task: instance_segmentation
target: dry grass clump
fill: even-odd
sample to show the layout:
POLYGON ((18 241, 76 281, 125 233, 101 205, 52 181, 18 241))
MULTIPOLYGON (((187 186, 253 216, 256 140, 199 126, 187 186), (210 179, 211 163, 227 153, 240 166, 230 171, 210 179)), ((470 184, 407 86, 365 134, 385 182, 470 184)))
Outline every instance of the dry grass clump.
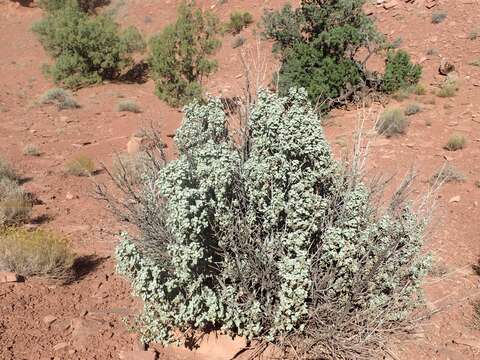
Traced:
POLYGON ((90 176, 94 174, 95 170, 95 166, 94 162, 91 158, 86 155, 78 155, 78 156, 69 161, 65 164, 66 172, 71 175, 78 176, 90 176))
POLYGON ((24 191, 18 184, 17 182, 7 178, 0 178, 0 226, 7 225, 18 224, 27 221, 29 218, 32 207, 32 203, 29 194, 24 191))
POLYGON ((411 94, 413 89, 409 87, 405 88, 402 88, 396 91, 392 96, 394 99, 400 102, 409 98, 411 94))
POLYGON ((451 97, 455 96, 458 89, 459 88, 458 83, 455 79, 447 79, 441 86, 439 90, 435 94, 439 97, 451 97))
POLYGON ((141 153, 131 154, 126 153, 117 155, 114 159, 111 176, 117 181, 128 184, 132 185, 136 185, 140 183, 142 178, 142 175, 145 169, 145 163, 147 155, 145 153, 141 153))
POLYGON ((31 211, 32 205, 30 197, 18 184, 18 177, 13 168, 6 162, 0 159, 0 226, 22 223, 28 220, 31 211))
POLYGON ((410 116, 418 113, 422 111, 422 109, 420 105, 416 103, 412 103, 408 104, 404 111, 405 115, 410 116))
POLYGON ((460 134, 453 134, 449 139, 446 144, 445 143, 444 149, 450 151, 455 151, 463 149, 465 146, 467 141, 464 135, 460 134))
POLYGON ((408 125, 408 121, 404 113, 400 108, 394 108, 385 110, 381 115, 376 125, 376 129, 378 133, 387 137, 396 136, 394 135, 404 134, 408 125))
POLYGON ((40 104, 52 104, 57 106, 58 110, 71 109, 80 108, 79 104, 72 98, 69 92, 61 88, 54 88, 45 92, 40 99, 40 104))
POLYGON ((12 180, 17 180, 18 176, 15 171, 8 162, 7 162, 1 158, 0 159, 0 179, 6 178, 12 180))
POLYGON ((131 100, 123 100, 125 101, 120 101, 117 106, 117 110, 121 112, 125 112, 140 113, 141 111, 140 107, 139 106, 135 101, 131 100))
POLYGON ((0 231, 0 269, 11 271, 23 276, 31 276, 40 275, 47 276, 58 279, 65 279, 71 274, 71 270, 74 263, 74 254, 67 239, 63 237, 48 231, 40 229, 30 230, 19 228, 5 228, 0 231))
POLYGON ((36 145, 32 144, 27 144, 23 149, 23 154, 27 156, 40 156, 41 154, 40 150, 36 145))
POLYGON ((448 164, 444 166, 442 166, 442 167, 437 173, 433 175, 430 181, 430 183, 434 184, 454 182, 464 182, 465 180, 465 175, 453 166, 453 165, 448 164))
POLYGON ((443 12, 434 12, 431 17, 431 22, 435 24, 438 24, 444 21, 447 17, 447 13, 443 12))
POLYGON ((415 95, 421 96, 426 95, 427 91, 427 89, 425 85, 420 83, 417 83, 413 91, 415 95))
POLYGON ((480 59, 476 59, 478 60, 475 60, 469 63, 470 65, 480 67, 480 59))

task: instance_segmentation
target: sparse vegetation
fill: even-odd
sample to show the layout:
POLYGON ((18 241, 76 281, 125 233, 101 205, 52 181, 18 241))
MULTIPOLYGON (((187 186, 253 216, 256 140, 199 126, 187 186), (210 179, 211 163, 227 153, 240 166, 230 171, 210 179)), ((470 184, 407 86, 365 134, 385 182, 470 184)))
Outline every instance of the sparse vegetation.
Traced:
POLYGON ((90 176, 94 174, 95 170, 95 163, 91 158, 86 155, 79 155, 74 158, 66 163, 65 167, 68 174, 76 176, 90 176))
POLYGON ((179 6, 176 22, 166 27, 160 34, 153 37, 150 42, 151 52, 149 62, 156 84, 156 93, 161 99, 174 106, 179 106, 202 97, 202 79, 215 71, 217 67, 217 61, 208 58, 219 47, 220 42, 217 38, 219 23, 218 18, 208 11, 203 12, 192 3, 185 2, 179 6))
POLYGON ((234 11, 236 12, 231 13, 229 22, 225 24, 225 30, 235 35, 239 34, 243 29, 248 27, 253 21, 253 19, 252 15, 248 12, 234 11))
POLYGON ((381 115, 376 125, 376 129, 379 134, 389 137, 397 135, 404 134, 408 125, 408 121, 404 113, 405 112, 398 108, 394 108, 390 109, 386 109, 381 115))
POLYGON ((468 36, 469 40, 473 40, 472 41, 477 39, 480 35, 480 31, 474 30, 475 31, 471 31, 468 36))
POLYGON ((45 49, 55 60, 54 64, 45 68, 46 74, 52 77, 55 82, 63 85, 68 88, 78 88, 116 78, 129 66, 133 64, 132 54, 145 50, 145 44, 139 32, 133 26, 123 30, 108 16, 96 16, 92 17, 81 11, 75 6, 67 6, 56 11, 50 12, 39 22, 33 26, 33 30, 38 36, 45 49))
POLYGON ((477 60, 470 62, 470 65, 480 67, 480 59, 477 59, 477 60))
POLYGON ((246 41, 247 40, 243 37, 241 36, 237 36, 233 39, 232 44, 232 48, 237 48, 243 45, 246 41))
POLYGON ((464 182, 466 178, 464 174, 451 164, 446 164, 440 168, 436 174, 434 174, 430 180, 431 184, 441 183, 460 182, 464 182))
POLYGON ((434 11, 431 17, 431 22, 434 24, 438 24, 444 21, 447 17, 447 13, 443 12, 436 11, 435 13, 434 11))
POLYGON ((392 98, 400 102, 405 100, 409 98, 411 94, 412 90, 410 87, 406 87, 408 88, 402 88, 396 91, 392 94, 392 98))
POLYGON ((16 172, 10 164, 5 160, 0 157, 0 179, 4 179, 5 178, 11 180, 16 181, 18 180, 18 176, 16 172))
POLYGON ((325 1, 303 1, 297 10, 288 5, 279 11, 266 12, 263 18, 265 35, 275 41, 275 50, 280 53, 282 62, 278 80, 279 94, 286 94, 291 87, 302 87, 307 89, 313 103, 317 103, 322 110, 327 110, 332 107, 344 105, 349 102, 355 101, 364 96, 365 89, 369 89, 393 92, 403 87, 413 85, 417 82, 421 74, 421 66, 410 64, 410 58, 404 50, 391 50, 387 51, 387 63, 384 77, 374 72, 368 71, 363 54, 367 57, 385 47, 385 40, 376 29, 372 19, 365 14, 362 9, 364 1, 351 1, 347 2, 332 0, 325 1))
POLYGON ((56 106, 58 110, 73 109, 80 107, 78 103, 73 99, 71 94, 67 91, 61 88, 52 88, 43 94, 40 99, 40 104, 52 104, 56 106))
POLYGON ((404 111, 405 115, 410 116, 411 116, 418 113, 422 111, 422 109, 420 105, 416 103, 411 103, 409 104, 408 104, 404 111))
POLYGON ((40 156, 41 154, 40 150, 36 145, 32 144, 27 144, 23 149, 23 154, 29 156, 40 156))
POLYGON ((447 97, 451 97, 455 96, 459 88, 458 83, 456 80, 447 78, 442 84, 439 90, 437 90, 436 95, 439 97, 443 97, 443 98, 447 97))
POLYGON ((141 181, 142 176, 145 171, 145 164, 147 161, 147 155, 141 152, 134 154, 129 154, 127 153, 118 155, 114 158, 112 170, 111 174, 116 182, 125 183, 131 185, 138 185, 141 181))
POLYGON ((419 83, 415 86, 414 90, 414 94, 420 96, 426 95, 427 91, 426 85, 419 83))
POLYGON ((250 110, 244 139, 241 143, 228 125, 220 99, 210 99, 206 104, 194 103, 186 108, 184 121, 175 138, 179 154, 178 159, 164 164, 160 153, 152 156, 140 192, 124 186, 126 208, 118 203, 118 197, 109 203, 140 230, 141 236, 124 235, 116 253, 119 271, 130 279, 134 290, 146 304, 138 323, 145 340, 164 343, 192 339, 178 338, 177 334, 192 334, 207 329, 221 328, 230 334, 272 343, 293 350, 298 358, 377 358, 371 353, 381 351, 388 332, 401 326, 409 311, 417 304, 421 280, 428 270, 429 258, 421 254, 425 219, 418 216, 402 200, 411 180, 407 179, 391 203, 381 206, 373 200, 382 198, 377 187, 371 189, 361 182, 363 171, 336 162, 324 137, 317 114, 309 104, 308 95, 302 90, 291 89, 287 99, 262 91, 250 110))
POLYGON ((131 100, 122 100, 124 101, 120 101, 117 106, 117 110, 121 112, 127 112, 140 113, 141 111, 140 107, 135 101, 131 100))
POLYGON ((449 151, 455 151, 460 150, 464 148, 467 142, 465 136, 461 134, 453 134, 448 140, 444 147, 444 149, 448 150, 449 151))
POLYGON ((74 260, 74 255, 71 249, 69 242, 63 237, 45 230, 37 229, 30 231, 26 229, 13 228, 5 228, 0 230, 0 270, 3 269, 15 272, 23 276, 47 276, 58 279, 64 279, 69 276, 74 260))
POLYGON ((6 177, 4 178, 0 178, 0 227, 7 225, 19 224, 28 221, 32 207, 32 204, 29 195, 21 188, 17 182, 6 177))

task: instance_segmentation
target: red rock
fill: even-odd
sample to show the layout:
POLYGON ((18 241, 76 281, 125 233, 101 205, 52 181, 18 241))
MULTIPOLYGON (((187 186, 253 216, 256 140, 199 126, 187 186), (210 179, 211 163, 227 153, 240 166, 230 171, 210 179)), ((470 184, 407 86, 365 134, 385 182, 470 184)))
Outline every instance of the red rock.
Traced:
POLYGON ((1 272, 0 270, 0 283, 3 283, 16 282, 20 281, 20 277, 15 273, 11 272, 1 272))

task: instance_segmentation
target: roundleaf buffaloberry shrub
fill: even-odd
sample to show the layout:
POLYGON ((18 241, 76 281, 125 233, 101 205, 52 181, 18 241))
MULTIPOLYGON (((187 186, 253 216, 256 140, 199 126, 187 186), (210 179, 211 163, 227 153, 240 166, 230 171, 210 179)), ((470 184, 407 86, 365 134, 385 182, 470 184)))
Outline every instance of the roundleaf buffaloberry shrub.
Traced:
POLYGON ((66 7, 50 13, 33 27, 45 49, 54 57, 55 63, 47 68, 46 73, 51 76, 56 83, 60 83, 69 88, 78 88, 101 82, 103 80, 115 79, 129 66, 133 64, 132 53, 144 51, 145 44, 139 32, 135 28, 130 27, 122 31, 116 23, 108 16, 99 16, 91 17, 74 6, 66 6, 66 7))
POLYGON ((292 89, 285 98, 262 91, 251 107, 241 142, 236 131, 229 127, 220 100, 211 98, 204 106, 196 102, 186 107, 183 123, 175 138, 179 153, 179 159, 163 163, 152 156, 139 190, 124 191, 132 195, 125 203, 129 211, 122 216, 137 224, 141 235, 135 238, 125 233, 116 253, 119 271, 131 280, 134 291, 144 302, 144 310, 139 323, 145 339, 167 343, 178 339, 173 335, 181 333, 194 336, 196 331, 218 329, 231 335, 271 342, 284 348, 287 355, 292 346, 299 358, 355 358, 358 354, 381 349, 384 334, 398 327, 407 317, 409 310, 418 303, 421 280, 428 268, 428 256, 421 255, 426 219, 417 215, 404 200, 405 183, 388 204, 383 207, 372 199, 383 198, 363 183, 357 170, 334 160, 315 111, 310 107, 306 91, 292 89))
POLYGON ((151 52, 149 62, 156 84, 156 93, 163 100, 174 106, 183 105, 194 99, 200 98, 202 94, 201 82, 204 77, 214 72, 217 67, 217 62, 208 58, 220 45, 220 41, 216 38, 219 28, 219 20, 209 11, 203 12, 192 3, 183 2, 179 7, 177 21, 167 27, 158 35, 153 37, 150 42, 151 52))
MULTIPOLYGON (((299 8, 294 9, 289 5, 278 11, 267 11, 263 18, 265 36, 275 41, 274 50, 279 51, 282 63, 279 73, 278 84, 280 94, 287 94, 291 87, 302 87, 308 90, 311 99, 322 111, 357 100, 365 93, 372 90, 383 90, 381 75, 367 70, 366 64, 371 55, 387 47, 383 36, 378 32, 372 19, 363 12, 364 0, 302 0, 299 8)), ((412 81, 418 81, 417 77, 397 66, 390 66, 389 70, 395 78, 395 86, 401 86, 412 81)))

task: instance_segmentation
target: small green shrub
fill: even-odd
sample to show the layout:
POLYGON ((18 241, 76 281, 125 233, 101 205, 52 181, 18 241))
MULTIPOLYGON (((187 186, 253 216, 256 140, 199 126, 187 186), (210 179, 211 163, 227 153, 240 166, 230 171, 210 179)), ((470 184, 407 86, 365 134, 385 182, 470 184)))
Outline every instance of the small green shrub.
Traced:
POLYGON ((234 11, 236 12, 231 13, 229 22, 225 24, 225 30, 235 35, 239 34, 243 29, 248 27, 253 21, 253 19, 252 15, 248 12, 234 11))
POLYGON ((16 172, 8 162, 1 158, 0 159, 0 180, 5 178, 11 180, 17 181, 18 180, 18 176, 16 172))
POLYGON ((76 7, 83 11, 87 13, 91 13, 95 12, 95 9, 102 6, 108 5, 111 2, 108 0, 39 0, 39 6, 43 9, 48 12, 53 12, 64 9, 66 7, 76 7))
MULTIPOLYGON (((250 109, 245 128, 245 143, 238 141, 237 130, 230 127, 220 99, 210 99, 206 104, 194 103, 186 107, 184 120, 174 139, 180 154, 177 159, 162 165, 152 156, 140 191, 125 188, 129 212, 121 214, 138 226, 141 235, 133 239, 125 233, 116 251, 117 269, 131 281, 134 292, 145 302, 138 324, 144 339, 164 343, 187 340, 176 335, 219 329, 231 335, 268 342, 291 349, 299 359, 362 358, 378 358, 371 353, 383 349, 386 333, 399 327, 417 302, 422 279, 428 270, 429 258, 421 252, 426 221, 414 213, 404 199, 403 189, 384 207, 374 201, 383 197, 363 183, 358 169, 336 161, 324 136, 318 115, 310 105, 305 91, 292 89, 286 98, 262 91, 250 109)), ((402 188, 409 188, 407 181, 402 188)))
POLYGON ((389 137, 397 135, 404 134, 408 125, 408 121, 404 113, 400 108, 394 108, 385 110, 381 115, 376 125, 376 129, 379 134, 389 137))
POLYGON ((414 94, 420 96, 426 95, 427 91, 426 85, 419 83, 415 86, 414 90, 414 94))
POLYGON ((445 98, 446 97, 451 97, 455 96, 459 88, 458 83, 456 80, 447 78, 443 83, 440 88, 436 93, 437 96, 445 98))
POLYGON ((400 89, 409 87, 416 84, 419 80, 422 73, 421 65, 411 63, 409 54, 402 50, 396 51, 389 51, 387 55, 385 73, 383 79, 383 87, 385 91, 391 93, 400 89))
POLYGON ((477 30, 470 32, 468 36, 469 40, 473 40, 472 41, 477 39, 480 35, 480 31, 475 31, 477 30))
POLYGON ((32 206, 29 195, 20 187, 16 181, 6 178, 0 178, 0 227, 6 225, 19 224, 28 221, 32 206))
POLYGON ((35 156, 37 157, 41 155, 40 149, 35 145, 33 144, 27 144, 23 149, 23 154, 29 156, 35 156))
POLYGON ((444 149, 450 151, 455 151, 460 150, 464 148, 467 142, 465 136, 460 134, 453 134, 449 139, 446 144, 445 143, 444 149))
POLYGON ((140 113, 141 111, 140 107, 139 106, 135 101, 131 100, 122 100, 124 101, 120 101, 117 106, 117 110, 121 112, 127 112, 140 113))
POLYGON ((444 183, 457 182, 464 182, 466 178, 464 174, 452 165, 448 164, 439 169, 437 173, 433 175, 429 182, 432 184, 444 183))
POLYGON ((144 50, 145 45, 140 34, 135 28, 131 27, 121 31, 118 25, 110 17, 104 16, 90 17, 76 7, 68 6, 48 14, 39 22, 33 26, 33 30, 38 36, 45 49, 55 60, 54 64, 46 67, 46 72, 56 83, 60 83, 69 88, 77 88, 101 82, 103 80, 115 79, 129 66, 134 62, 131 55, 135 52, 144 50))
POLYGON ((243 45, 246 41, 247 40, 243 37, 241 36, 237 36, 233 39, 232 44, 232 48, 237 48, 243 45))
POLYGON ((410 103, 412 104, 408 104, 404 111, 405 115, 410 116, 418 113, 422 111, 422 109, 420 105, 416 103, 410 103))
POLYGON ((431 17, 431 22, 434 24, 438 24, 444 21, 447 17, 447 13, 443 12, 434 12, 431 17))
POLYGON ((95 164, 93 160, 89 157, 85 155, 79 155, 74 158, 66 163, 65 167, 68 174, 76 176, 92 176, 95 172, 95 164))
POLYGON ((0 230, 0 268, 15 272, 23 276, 47 276, 58 279, 64 279, 69 276, 74 262, 74 256, 70 244, 65 238, 51 232, 40 229, 36 229, 31 231, 19 228, 7 228, 0 230))
POLYGON ((203 12, 192 3, 184 3, 179 6, 176 23, 166 27, 160 34, 153 37, 150 41, 151 52, 149 62, 156 84, 156 94, 163 100, 173 106, 183 105, 202 96, 202 90, 201 83, 202 79, 215 71, 217 67, 217 62, 208 58, 219 47, 220 43, 216 36, 218 32, 218 18, 208 11, 203 12))
POLYGON ((64 89, 58 88, 54 88, 47 91, 41 96, 40 101, 41 104, 52 104, 56 106, 58 110, 71 109, 79 108, 80 106, 72 97, 70 93, 64 89))

